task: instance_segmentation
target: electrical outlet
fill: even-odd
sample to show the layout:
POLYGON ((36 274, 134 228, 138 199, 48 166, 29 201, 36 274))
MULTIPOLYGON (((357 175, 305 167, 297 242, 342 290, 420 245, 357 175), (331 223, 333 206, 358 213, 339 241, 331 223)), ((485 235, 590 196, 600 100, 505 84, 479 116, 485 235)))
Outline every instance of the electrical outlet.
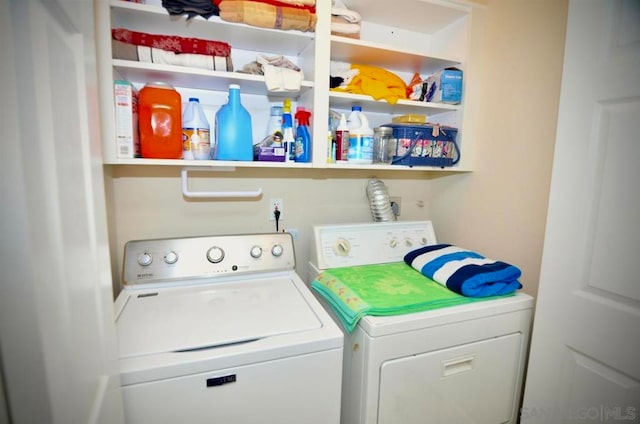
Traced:
POLYGON ((392 205, 392 208, 396 216, 400 216, 401 212, 401 197, 389 197, 390 201, 392 205))
POLYGON ((282 221, 284 217, 283 210, 283 200, 279 198, 271 198, 269 204, 269 220, 271 221, 275 221, 275 217, 274 212, 277 208, 280 212, 279 221, 282 221))

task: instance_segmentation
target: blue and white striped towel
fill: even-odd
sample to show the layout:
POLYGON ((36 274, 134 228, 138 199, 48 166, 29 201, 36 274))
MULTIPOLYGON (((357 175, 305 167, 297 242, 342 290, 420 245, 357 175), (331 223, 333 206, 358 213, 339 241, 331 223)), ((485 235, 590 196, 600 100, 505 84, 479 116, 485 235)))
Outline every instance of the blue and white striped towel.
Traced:
POLYGON ((523 287, 518 280, 521 275, 520 269, 507 263, 486 258, 478 253, 447 244, 438 244, 417 249, 406 254, 403 260, 409 265, 429 278, 459 294, 471 297, 483 297, 509 294, 523 287))

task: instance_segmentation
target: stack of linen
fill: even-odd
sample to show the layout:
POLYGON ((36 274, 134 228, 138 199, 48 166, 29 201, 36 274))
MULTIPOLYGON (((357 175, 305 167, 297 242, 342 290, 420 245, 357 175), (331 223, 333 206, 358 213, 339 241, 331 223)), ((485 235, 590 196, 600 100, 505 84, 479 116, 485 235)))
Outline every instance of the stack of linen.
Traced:
POLYGON ((187 38, 171 35, 160 35, 137 32, 120 28, 112 29, 112 52, 113 58, 151 63, 193 67, 203 69, 233 72, 233 65, 231 59, 231 46, 224 42, 191 38, 187 38))
POLYGON ((361 17, 359 13, 348 9, 340 0, 334 0, 332 4, 331 13, 331 34, 358 39, 360 38, 361 21, 361 17))
POLYGON ((226 21, 245 24, 258 27, 285 30, 296 30, 304 32, 314 32, 317 19, 315 5, 315 0, 213 0, 214 5, 218 7, 220 18, 226 21))

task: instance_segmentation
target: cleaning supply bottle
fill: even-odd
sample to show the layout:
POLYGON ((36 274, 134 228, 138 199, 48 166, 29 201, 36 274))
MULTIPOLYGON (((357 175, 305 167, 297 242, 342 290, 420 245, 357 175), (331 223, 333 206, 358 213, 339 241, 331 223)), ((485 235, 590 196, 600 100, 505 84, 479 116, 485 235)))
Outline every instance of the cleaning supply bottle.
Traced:
POLYGON ((222 106, 216 114, 215 123, 215 140, 216 146, 214 159, 220 160, 253 161, 253 144, 251 116, 241 103, 240 94, 240 86, 236 84, 229 84, 229 92, 228 103, 222 106))
POLYGON ((182 117, 183 159, 205 160, 210 159, 210 152, 211 148, 210 137, 210 125, 205 115, 198 98, 191 97, 186 107, 182 117))
POLYGON ((292 117, 290 113, 283 113, 283 142, 285 149, 285 161, 288 162, 294 161, 294 154, 293 152, 295 143, 295 139, 293 130, 293 126, 292 117))
POLYGON ((352 110, 347 119, 347 124, 349 129, 355 128, 359 128, 361 125, 360 116, 362 113, 362 107, 360 106, 352 106, 352 110))
POLYGON ((349 136, 348 162, 362 164, 371 164, 373 160, 373 131, 369 126, 368 120, 364 114, 360 114, 359 118, 361 125, 357 128, 350 129, 349 136))
POLYGON ((267 126, 267 131, 266 136, 272 136, 279 133, 279 138, 282 139, 282 124, 283 106, 272 106, 270 110, 270 117, 267 126))
POLYGON ((290 162, 295 160, 294 150, 295 140, 295 134, 293 126, 293 118, 291 114, 291 99, 286 97, 283 101, 282 130, 283 134, 282 142, 285 149, 285 161, 290 162))
POLYGON ((332 117, 330 112, 328 120, 327 144, 326 159, 327 163, 335 163, 335 140, 333 132, 333 122, 332 117))
POLYGON ((291 99, 289 98, 285 98, 283 101, 283 114, 291 114, 291 99))
POLYGON ((295 145, 295 162, 310 162, 310 149, 311 139, 309 131, 310 119, 311 113, 300 106, 296 112, 295 116, 297 123, 295 145))
POLYGON ((346 162, 348 160, 349 140, 349 129, 346 117, 344 113, 341 113, 340 121, 335 133, 336 145, 336 161, 346 162))
POLYGON ((182 159, 183 150, 181 123, 181 111, 182 103, 180 94, 170 84, 162 82, 149 82, 140 90, 138 106, 141 155, 144 158, 169 159, 182 159))

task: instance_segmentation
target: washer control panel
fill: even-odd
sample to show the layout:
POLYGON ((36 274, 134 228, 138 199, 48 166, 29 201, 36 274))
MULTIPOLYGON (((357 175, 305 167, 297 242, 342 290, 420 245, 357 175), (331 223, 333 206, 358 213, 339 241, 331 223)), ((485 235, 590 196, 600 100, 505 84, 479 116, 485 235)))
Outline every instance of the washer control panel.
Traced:
POLYGON ((238 274, 291 270, 295 269, 295 257, 292 236, 288 233, 267 233, 265 234, 252 234, 194 237, 130 241, 126 243, 124 251, 123 282, 128 285, 193 279, 197 278, 223 276, 238 274))
POLYGON ((420 247, 437 243, 431 221, 420 221, 402 222, 396 221, 394 222, 382 222, 355 224, 325 225, 314 226, 314 239, 312 243, 310 259, 319 270, 340 267, 385 263, 398 262, 403 260, 405 254, 420 247))

